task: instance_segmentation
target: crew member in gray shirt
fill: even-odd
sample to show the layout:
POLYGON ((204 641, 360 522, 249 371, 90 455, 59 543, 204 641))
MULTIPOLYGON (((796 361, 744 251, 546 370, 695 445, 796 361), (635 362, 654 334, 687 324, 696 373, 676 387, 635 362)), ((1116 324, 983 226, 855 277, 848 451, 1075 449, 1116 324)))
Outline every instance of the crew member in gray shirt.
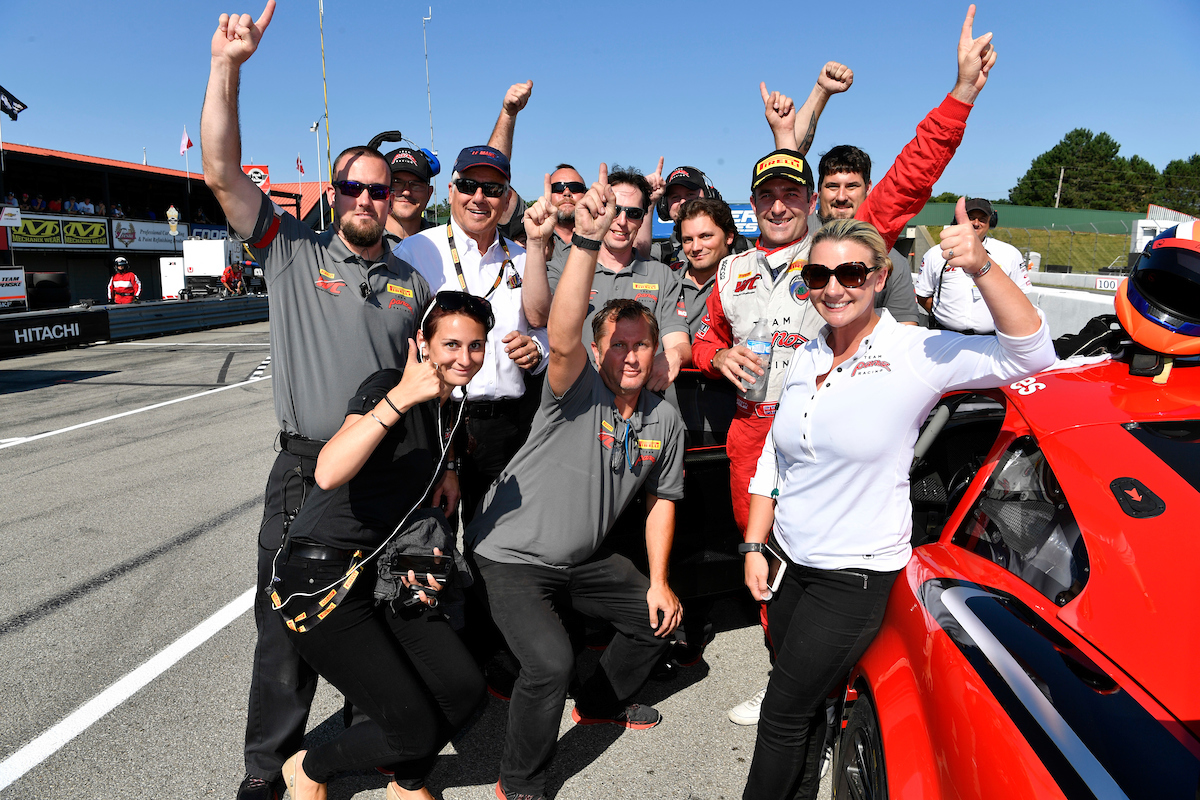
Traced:
POLYGON ((657 349, 657 320, 642 304, 631 299, 611 300, 596 316, 591 362, 580 336, 601 241, 622 211, 601 163, 599 180, 577 205, 572 249, 550 309, 547 380, 531 435, 489 491, 464 537, 477 562, 492 615, 522 667, 512 693, 497 795, 506 798, 542 796, 575 658, 556 605, 567 594, 575 610, 611 622, 618 631, 594 674, 577 694, 573 717, 578 724, 610 723, 630 728, 652 728, 661 718, 652 707, 626 704, 648 676, 681 618, 680 604, 667 583, 667 566, 674 529, 675 501, 683 498, 682 422, 676 410, 645 389, 657 349), (602 544, 616 518, 642 488, 647 490, 646 542, 650 577, 640 574, 629 559, 606 550, 602 544))
POLYGON ((255 51, 275 9, 270 2, 260 18, 253 22, 249 15, 221 16, 214 45, 201 125, 205 180, 221 205, 233 236, 247 243, 264 270, 269 290, 273 391, 282 447, 267 481, 263 521, 258 534, 258 598, 254 606, 258 635, 252 674, 245 744, 246 775, 238 790, 238 800, 268 800, 281 794, 274 789, 284 760, 300 748, 310 704, 316 687, 316 674, 300 658, 288 640, 282 616, 271 610, 264 589, 269 581, 271 561, 312 482, 316 458, 322 444, 337 431, 345 416, 345 396, 376 370, 403 366, 422 309, 431 297, 425 280, 390 254, 382 242, 390 192, 390 168, 379 152, 362 146, 345 150, 334 162, 335 183, 324 190, 336 217, 333 229, 318 235, 274 205, 242 171, 237 102, 240 67, 255 51))
MULTIPOLYGON (((634 299, 652 311, 659 325, 662 350, 657 356, 647 389, 661 393, 674 381, 680 368, 691 365, 691 348, 686 319, 686 312, 681 304, 680 275, 660 262, 644 260, 636 256, 635 243, 650 207, 650 189, 645 177, 633 170, 620 170, 608 175, 608 183, 617 198, 617 217, 603 239, 595 265, 589 306, 580 333, 582 342, 596 312, 613 298, 634 299)), ((562 271, 551 262, 546 268, 551 290, 556 290, 562 271)))

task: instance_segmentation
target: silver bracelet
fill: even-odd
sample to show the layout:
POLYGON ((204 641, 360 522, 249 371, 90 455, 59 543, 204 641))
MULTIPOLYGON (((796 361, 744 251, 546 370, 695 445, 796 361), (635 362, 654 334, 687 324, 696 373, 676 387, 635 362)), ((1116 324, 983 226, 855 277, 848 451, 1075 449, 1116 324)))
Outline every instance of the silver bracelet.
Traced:
POLYGON ((981 269, 974 273, 969 273, 973 280, 978 280, 978 278, 986 274, 992 267, 992 263, 989 259, 981 269))
POLYGON ((370 416, 378 422, 385 430, 390 431, 391 427, 383 422, 380 418, 376 416, 374 412, 370 412, 370 416))

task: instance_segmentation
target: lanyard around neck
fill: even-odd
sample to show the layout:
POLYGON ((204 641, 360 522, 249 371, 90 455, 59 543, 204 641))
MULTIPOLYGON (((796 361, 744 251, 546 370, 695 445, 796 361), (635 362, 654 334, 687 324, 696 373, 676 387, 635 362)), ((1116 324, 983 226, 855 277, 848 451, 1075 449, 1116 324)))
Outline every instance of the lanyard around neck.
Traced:
MULTIPOLYGON (((462 269, 451 224, 448 222, 446 228, 450 252, 462 292, 469 292, 462 269)), ((505 256, 500 266, 499 271, 492 286, 483 297, 488 299, 501 283, 506 265, 511 264, 511 256, 502 235, 497 229, 496 233, 505 256)))

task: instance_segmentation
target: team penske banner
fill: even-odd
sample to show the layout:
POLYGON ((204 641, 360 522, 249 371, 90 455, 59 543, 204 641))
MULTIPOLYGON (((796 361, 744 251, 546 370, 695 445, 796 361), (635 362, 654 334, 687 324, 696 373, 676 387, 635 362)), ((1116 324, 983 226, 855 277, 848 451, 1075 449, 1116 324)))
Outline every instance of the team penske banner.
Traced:
MULTIPOLYGON (((757 222, 752 205, 747 203, 740 204, 730 204, 731 212, 739 233, 749 239, 757 238, 759 231, 757 222)), ((656 210, 652 208, 650 214, 653 221, 652 235, 655 240, 669 239, 674 231, 674 223, 670 221, 662 222, 658 217, 656 210)))
POLYGON ((24 268, 18 266, 10 268, 0 268, 0 312, 8 311, 8 312, 25 310, 27 306, 27 293, 24 268))
POLYGON ((169 223, 115 219, 111 220, 112 228, 113 249, 118 251, 133 250, 144 250, 178 252, 182 250, 182 242, 188 238, 189 226, 180 222, 177 227, 179 236, 171 237, 169 223))
POLYGON ((105 249, 111 246, 107 218, 23 214, 20 226, 11 230, 11 243, 13 248, 74 249, 105 249))

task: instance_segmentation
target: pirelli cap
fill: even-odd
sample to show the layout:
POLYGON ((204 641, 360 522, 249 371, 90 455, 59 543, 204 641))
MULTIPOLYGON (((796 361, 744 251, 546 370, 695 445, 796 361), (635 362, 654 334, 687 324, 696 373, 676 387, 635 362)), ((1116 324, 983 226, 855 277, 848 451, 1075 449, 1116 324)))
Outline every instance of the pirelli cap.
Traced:
POLYGON ((1153 351, 1175 356, 1200 354, 1200 222, 1187 222, 1166 230, 1149 243, 1127 279, 1119 286, 1115 300, 1116 313, 1121 324, 1135 341, 1153 351))
POLYGON ((429 160, 422 151, 410 148, 400 148, 390 152, 385 156, 393 173, 400 172, 410 172, 422 180, 429 181, 436 173, 431 167, 429 160))
POLYGON ((753 191, 766 181, 773 178, 782 178, 800 184, 812 191, 814 184, 811 168, 800 152, 793 150, 781 149, 772 152, 758 161, 754 166, 752 174, 751 191, 753 191))

